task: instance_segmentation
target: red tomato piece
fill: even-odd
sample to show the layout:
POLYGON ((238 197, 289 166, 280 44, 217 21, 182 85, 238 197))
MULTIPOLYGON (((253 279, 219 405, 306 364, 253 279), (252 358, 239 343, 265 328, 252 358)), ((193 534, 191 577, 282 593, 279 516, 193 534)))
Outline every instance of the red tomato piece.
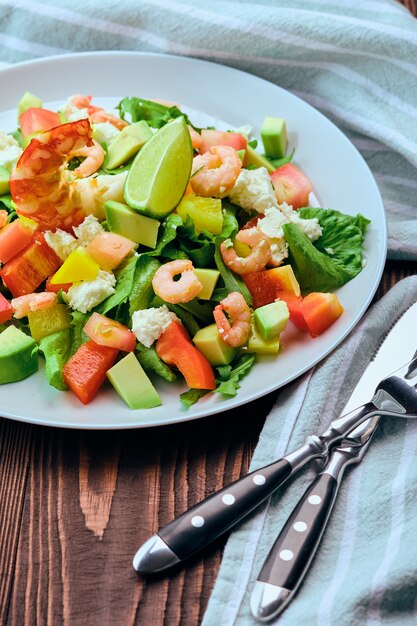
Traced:
POLYGON ((332 293, 327 293, 315 292, 307 295, 303 300, 300 308, 309 331, 312 337, 316 337, 323 333, 343 312, 344 310, 338 299, 336 294, 332 293))
POLYGON ((134 350, 136 343, 136 338, 132 331, 125 326, 116 321, 111 319, 96 312, 94 312, 89 319, 84 328, 84 332, 94 341, 98 344, 116 348, 126 352, 130 352, 134 350))
POLYGON ((117 267, 132 251, 138 245, 131 240, 119 234, 108 232, 104 232, 97 235, 86 247, 86 251, 100 266, 104 271, 110 271, 117 267))
POLYGON ((32 107, 22 113, 19 119, 20 128, 23 136, 26 137, 36 133, 43 132, 60 125, 62 122, 58 113, 42 108, 32 107))
POLYGON ((286 202, 287 204, 292 205, 295 210, 308 205, 309 198, 309 194, 313 189, 311 181, 297 168, 292 163, 287 163, 274 171, 270 175, 278 203, 286 202))
POLYGON ((10 302, 1 294, 0 295, 0 323, 2 324, 6 322, 11 320, 13 315, 13 308, 10 302))
POLYGON ((156 351, 158 355, 166 364, 175 366, 181 372, 190 388, 214 390, 216 388, 216 384, 212 368, 210 364, 204 356, 194 345, 191 341, 187 332, 183 325, 177 321, 173 321, 166 329, 156 343, 156 351))
POLYGON ((200 153, 202 154, 210 150, 210 148, 219 145, 223 145, 232 147, 237 151, 247 149, 247 139, 240 134, 235 132, 230 132, 207 129, 202 129, 201 134, 201 144, 200 153))
POLYGON ((84 404, 88 404, 96 395, 106 378, 106 373, 112 366, 119 351, 115 348, 100 345, 93 341, 88 341, 82 345, 66 364, 63 369, 63 378, 65 382, 71 390, 80 400, 84 404))

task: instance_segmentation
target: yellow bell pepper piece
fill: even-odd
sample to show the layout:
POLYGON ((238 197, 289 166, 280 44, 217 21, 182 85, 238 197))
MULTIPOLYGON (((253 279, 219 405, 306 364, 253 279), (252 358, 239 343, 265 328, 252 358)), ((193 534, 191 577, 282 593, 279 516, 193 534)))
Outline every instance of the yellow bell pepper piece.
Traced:
POLYGON ((213 234, 218 235, 221 233, 223 225, 223 216, 221 200, 217 198, 200 197, 192 194, 185 195, 176 209, 177 212, 185 221, 188 214, 193 221, 197 232, 206 230, 213 234))
POLYGON ((85 250, 81 245, 73 251, 67 258, 62 265, 54 275, 51 280, 51 284, 60 284, 94 280, 97 276, 100 266, 85 250))

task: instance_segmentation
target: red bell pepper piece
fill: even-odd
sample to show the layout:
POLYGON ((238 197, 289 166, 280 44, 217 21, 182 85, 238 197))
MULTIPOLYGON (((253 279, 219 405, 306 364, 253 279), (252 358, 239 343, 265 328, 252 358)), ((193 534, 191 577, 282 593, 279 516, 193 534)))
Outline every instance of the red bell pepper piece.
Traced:
POLYGON ((80 346, 76 353, 73 355, 63 368, 63 378, 65 382, 71 390, 79 399, 84 404, 88 404, 96 395, 106 378, 106 373, 112 366, 118 354, 118 349, 106 346, 100 345, 93 341, 88 341, 80 346))
POLYGON ((47 243, 42 232, 34 235, 32 242, 6 263, 0 273, 0 275, 5 285, 11 292, 14 298, 22 295, 33 293, 38 286, 49 276, 55 272, 62 263, 62 261, 47 243))
POLYGON ((181 372, 190 388, 214 390, 216 387, 216 383, 211 365, 199 350, 192 343, 186 330, 180 322, 173 321, 166 329, 156 343, 156 351, 158 355, 166 364, 175 366, 181 372))

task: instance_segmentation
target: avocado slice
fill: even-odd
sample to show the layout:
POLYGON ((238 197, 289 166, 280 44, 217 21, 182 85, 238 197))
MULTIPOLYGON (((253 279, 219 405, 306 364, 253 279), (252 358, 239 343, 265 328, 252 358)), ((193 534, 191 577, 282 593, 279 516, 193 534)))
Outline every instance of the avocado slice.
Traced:
POLYGON ((261 129, 261 136, 265 152, 268 157, 272 159, 279 159, 285 156, 288 144, 287 132, 285 119, 281 118, 266 116, 261 129))
POLYGON ((272 339, 267 340, 263 339, 261 335, 258 331, 255 323, 252 324, 251 333, 247 347, 249 352, 252 352, 260 354, 277 354, 280 348, 280 344, 279 337, 272 339))
POLYGON ((222 339, 216 324, 212 324, 199 330, 194 336, 193 341, 196 346, 207 359, 211 365, 216 366, 229 364, 237 355, 237 349, 228 346, 222 339))
POLYGON ((111 368, 107 372, 107 376, 113 386, 119 395, 132 410, 153 408, 162 404, 161 400, 153 385, 135 356, 131 351, 128 355, 123 358, 111 368))
POLYGON ((31 93, 26 91, 20 100, 18 106, 18 119, 20 118, 21 114, 30 108, 42 108, 43 104, 41 99, 31 93))
POLYGON ((120 133, 112 142, 108 148, 107 157, 107 169, 114 169, 127 161, 138 152, 145 143, 151 138, 153 134, 149 126, 145 120, 131 124, 122 129, 120 133))
POLYGON ((257 308, 254 313, 254 319, 256 328, 263 340, 268 341, 278 338, 280 334, 284 329, 289 319, 289 312, 287 304, 283 301, 279 300, 257 308))
POLYGON ((204 268, 195 268, 194 272, 199 280, 203 286, 202 291, 198 294, 198 298, 205 300, 210 300, 211 297, 219 277, 221 273, 217 270, 204 268))
POLYGON ((151 248, 155 248, 160 224, 158 220, 145 216, 139 213, 125 204, 114 201, 107 201, 105 204, 106 222, 110 231, 126 237, 135 242, 151 248))
POLYGON ((9 193, 9 184, 10 174, 9 170, 5 167, 4 166, 0 166, 0 196, 4 195, 8 193, 9 193))
POLYGON ((0 384, 10 383, 24 379, 36 372, 38 368, 38 364, 37 345, 34 339, 12 325, 5 329, 0 335, 0 384))
POLYGON ((265 156, 257 152, 252 148, 248 144, 246 151, 246 159, 247 157, 246 168, 250 165, 256 168, 262 167, 266 167, 269 173, 274 172, 276 168, 274 166, 265 156))

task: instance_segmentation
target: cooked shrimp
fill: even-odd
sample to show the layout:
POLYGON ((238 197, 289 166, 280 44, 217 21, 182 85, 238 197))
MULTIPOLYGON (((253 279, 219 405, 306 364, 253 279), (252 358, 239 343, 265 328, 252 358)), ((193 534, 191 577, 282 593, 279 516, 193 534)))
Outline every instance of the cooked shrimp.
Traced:
POLYGON ((96 172, 101 166, 104 160, 105 153, 100 143, 93 139, 93 146, 85 146, 78 150, 72 151, 72 157, 86 157, 82 163, 73 171, 74 174, 82 178, 89 176, 96 172))
POLYGON ((221 198, 226 196, 228 192, 234 185, 241 171, 241 161, 238 156, 236 150, 228 146, 222 146, 220 145, 211 147, 209 152, 194 157, 191 177, 190 182, 193 189, 196 194, 204 197, 214 197, 221 198))
POLYGON ((239 257, 236 252, 230 239, 227 239, 221 243, 220 250, 223 260, 229 269, 238 274, 242 275, 262 270, 264 269, 270 258, 270 241, 268 237, 257 228, 255 227, 245 230, 240 230, 236 236, 236 240, 247 245, 251 248, 250 254, 246 257, 239 257))
POLYGON ((85 119, 75 121, 61 125, 40 134, 32 140, 22 154, 10 178, 10 190, 13 200, 16 205, 18 214, 28 217, 39 223, 46 229, 60 228, 68 231, 72 226, 80 224, 88 214, 76 199, 74 182, 75 178, 67 168, 68 163, 72 157, 85 148, 90 148, 94 145, 92 139, 92 132, 89 121, 85 119))
POLYGON ((38 293, 33 293, 20 296, 11 300, 11 304, 13 309, 13 314, 16 319, 20 319, 26 316, 31 312, 48 308, 57 303, 57 294, 53 292, 40 292, 38 293))
POLYGON ((70 103, 77 108, 87 110, 87 114, 91 123, 101 123, 108 122, 120 130, 127 126, 127 122, 113 115, 102 108, 91 104, 92 96, 84 96, 80 94, 75 94, 70 99, 70 103))
POLYGON ((163 265, 156 271, 152 281, 153 288, 156 294, 165 301, 173 304, 187 302, 193 299, 199 294, 203 287, 193 270, 192 262, 188 260, 174 260, 163 265), (174 276, 181 275, 180 280, 174 281, 174 276))
POLYGON ((239 347, 245 344, 249 338, 251 327, 251 312, 242 294, 238 292, 232 292, 215 307, 213 314, 220 334, 224 342, 232 347, 239 347), (226 311, 233 325, 231 325, 223 311, 226 311))

